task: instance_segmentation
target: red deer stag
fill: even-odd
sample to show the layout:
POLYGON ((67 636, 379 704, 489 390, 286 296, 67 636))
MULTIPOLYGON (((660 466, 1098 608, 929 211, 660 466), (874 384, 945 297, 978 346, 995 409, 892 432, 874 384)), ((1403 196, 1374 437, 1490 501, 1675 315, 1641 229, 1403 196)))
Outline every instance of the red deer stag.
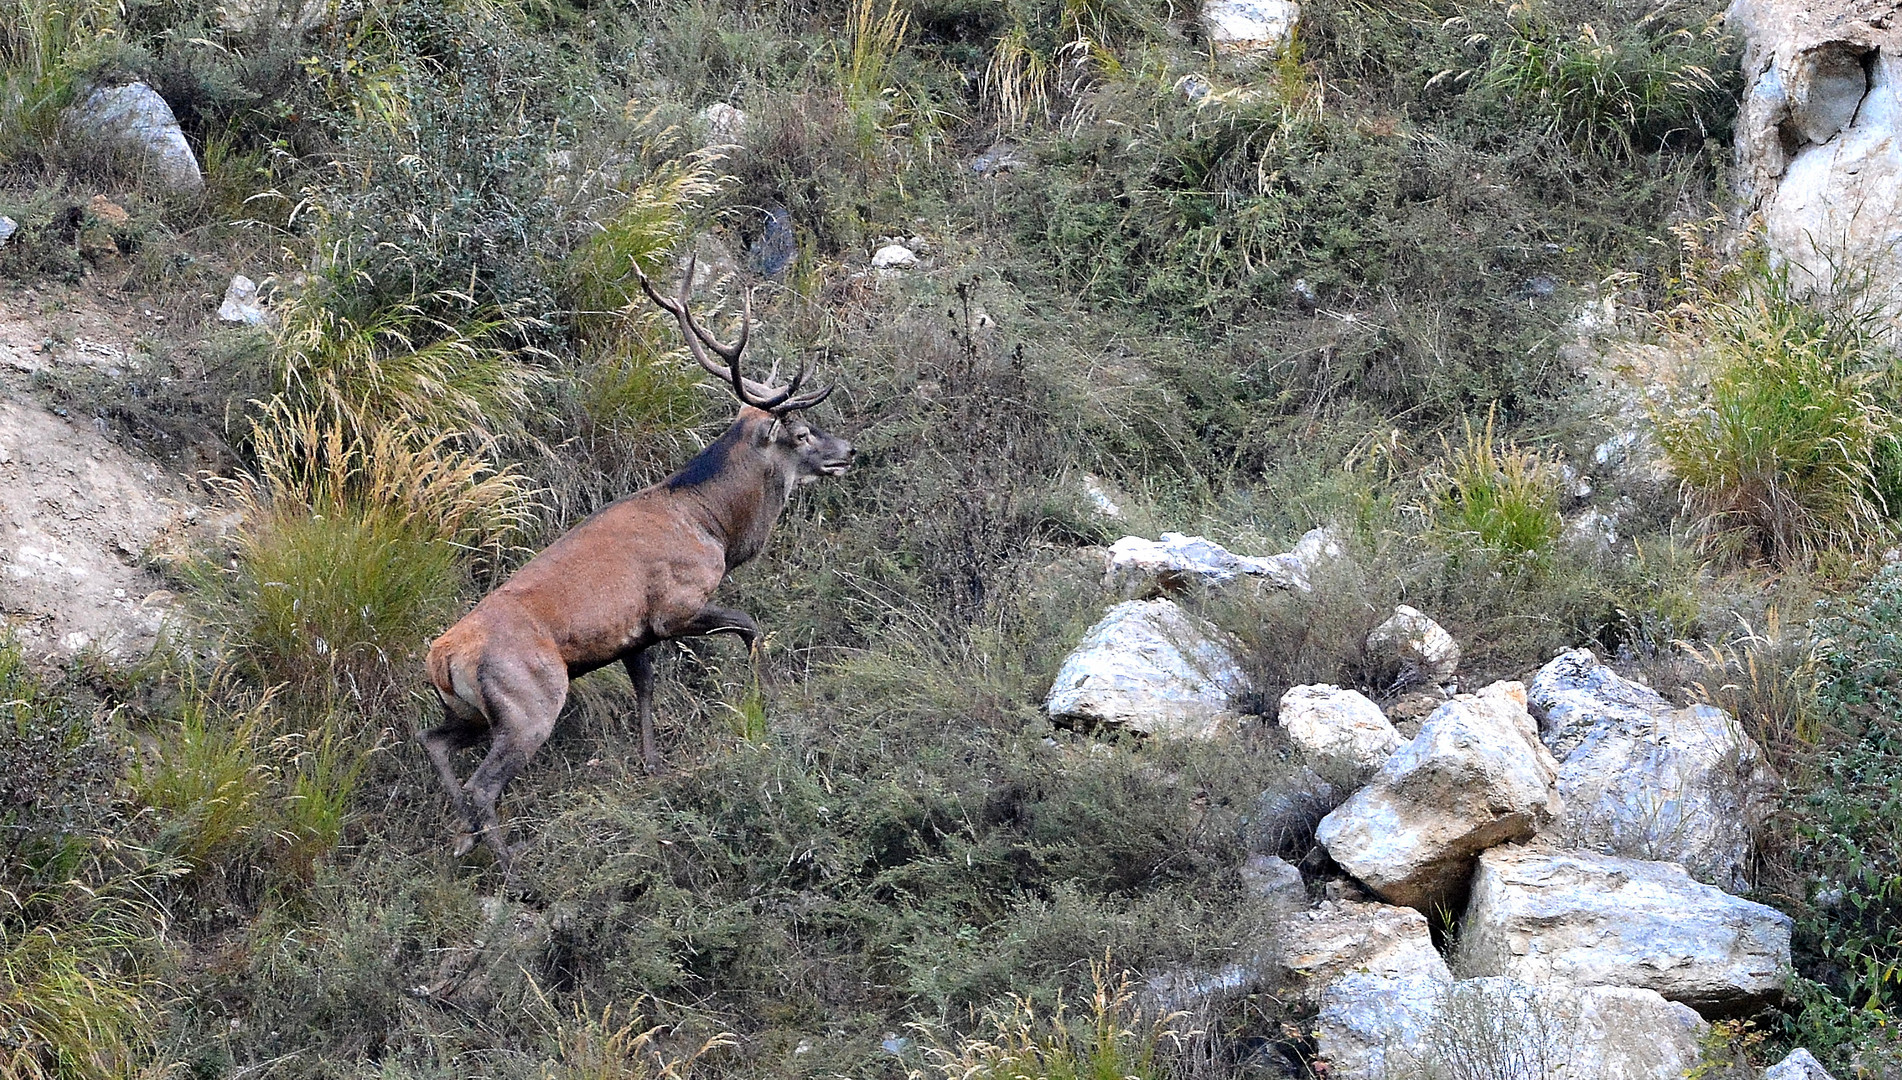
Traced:
POLYGON ((455 854, 466 855, 480 838, 505 866, 511 858, 495 810, 502 790, 551 734, 573 678, 618 661, 624 664, 633 682, 645 764, 651 773, 661 767, 653 726, 653 645, 675 639, 730 631, 754 649, 760 630, 750 615, 709 602, 726 574, 760 553, 794 486, 845 473, 855 453, 850 443, 802 421, 796 414, 825 400, 833 388, 803 390, 805 367, 784 387, 768 387, 741 376, 740 357, 748 342, 751 311, 747 301, 735 344, 723 345, 700 324, 687 305, 695 266, 690 260, 678 298, 663 298, 643 275, 646 295, 676 318, 695 361, 730 388, 743 407, 726 432, 668 479, 604 507, 533 558, 431 645, 427 671, 444 705, 445 722, 419 736, 468 831, 459 837, 455 854), (451 753, 477 743, 486 730, 492 742, 487 755, 466 784, 459 782, 451 753))

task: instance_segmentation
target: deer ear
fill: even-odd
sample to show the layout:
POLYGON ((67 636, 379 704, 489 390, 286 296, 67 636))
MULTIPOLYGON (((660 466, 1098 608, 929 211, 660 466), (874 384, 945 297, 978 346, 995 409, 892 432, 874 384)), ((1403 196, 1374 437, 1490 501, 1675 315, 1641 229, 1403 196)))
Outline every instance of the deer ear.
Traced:
POLYGON ((764 429, 764 444, 770 444, 776 441, 779 435, 782 422, 780 417, 774 416, 769 426, 764 429))

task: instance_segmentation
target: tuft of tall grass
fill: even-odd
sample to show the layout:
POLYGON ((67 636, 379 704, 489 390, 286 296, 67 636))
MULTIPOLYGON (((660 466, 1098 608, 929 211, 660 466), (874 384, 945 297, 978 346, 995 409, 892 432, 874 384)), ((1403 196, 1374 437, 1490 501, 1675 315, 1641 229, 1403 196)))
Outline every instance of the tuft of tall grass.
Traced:
POLYGON ((511 468, 497 469, 448 445, 450 436, 442 433, 415 447, 399 428, 362 426, 279 403, 268 405, 256 430, 257 476, 233 487, 247 518, 235 570, 210 584, 220 607, 211 616, 230 630, 237 647, 271 682, 288 682, 320 697, 374 699, 393 689, 408 663, 452 611, 467 577, 462 552, 485 544, 494 553, 527 527, 536 506, 526 478, 511 468))
POLYGON ((585 328, 605 317, 632 318, 650 311, 639 285, 640 274, 659 278, 673 249, 690 234, 697 208, 717 195, 725 182, 714 170, 715 152, 705 150, 661 164, 648 178, 629 192, 621 206, 572 252, 564 266, 569 292, 585 328))
POLYGON ((0 161, 27 160, 44 154, 57 135, 59 111, 74 98, 77 87, 73 61, 91 45, 117 33, 121 6, 111 0, 0 0, 0 161))
POLYGON ((1698 140, 1720 134, 1732 104, 1727 84, 1731 48, 1718 17, 1697 28, 1660 29, 1642 22, 1602 33, 1588 23, 1571 29, 1551 20, 1533 4, 1515 4, 1509 32, 1497 43, 1481 81, 1482 88, 1541 120, 1549 131, 1593 152, 1624 155, 1649 151, 1687 134, 1698 140))
POLYGON ((300 406, 356 421, 367 435, 397 425, 424 438, 446 436, 483 441, 522 435, 535 390, 549 379, 530 359, 540 351, 524 342, 544 324, 507 306, 479 306, 466 294, 444 291, 365 310, 337 288, 320 284, 298 293, 285 304, 276 343, 276 378, 282 393, 300 406))
POLYGON ((193 694, 173 727, 160 735, 160 753, 134 764, 130 779, 135 799, 161 814, 158 844, 196 870, 224 861, 240 861, 262 849, 269 836, 269 792, 276 779, 273 756, 265 745, 277 727, 264 708, 229 717, 193 694))
POLYGON ((882 106, 893 92, 898 59, 905 46, 910 27, 910 12, 894 0, 851 0, 846 27, 847 47, 835 60, 838 86, 850 109, 860 110, 882 106))
POLYGON ((1892 536, 1890 500, 1899 453, 1891 354, 1878 313, 1850 297, 1811 301, 1795 288, 1787 271, 1760 263, 1750 270, 1735 299, 1707 298, 1701 309, 1682 305, 1671 331, 1685 343, 1707 342, 1712 357, 1708 388, 1681 390, 1654 414, 1660 446, 1682 486, 1683 499, 1706 551, 1723 560, 1762 559, 1777 565, 1811 564, 1828 551, 1866 557, 1892 536))
POLYGON ((929 1053, 934 1070, 946 1080, 1157 1080, 1173 1074, 1164 1048, 1179 1048, 1185 1040, 1201 1033, 1176 1031, 1172 1025, 1182 1016, 1143 1017, 1129 975, 1111 975, 1109 959, 1090 964, 1094 989, 1085 1016, 1074 1015, 1060 998, 1052 1014, 1041 1017, 1032 1001, 1013 995, 1011 1008, 991 1016, 991 1034, 965 1042, 954 1049, 937 1048, 929 1053))
MULTIPOLYGON (((703 1056, 737 1042, 731 1034, 715 1034, 687 1053, 672 1052, 661 1042, 662 1026, 649 1026, 639 1011, 642 1002, 637 1001, 618 1019, 612 1006, 605 1006, 597 1017, 576 1004, 570 1016, 555 1024, 556 1055, 542 1065, 542 1080, 687 1080, 703 1056)), ((533 989, 545 1010, 550 1005, 537 986, 533 989)))
POLYGON ((153 893, 159 873, 97 867, 89 874, 0 890, 0 1080, 111 1080, 137 1074, 153 1052, 153 1033, 161 1011, 155 997, 160 987, 143 958, 151 952, 163 917, 153 893))
POLYGON ((1537 453, 1495 435, 1495 413, 1489 412, 1485 425, 1477 430, 1466 420, 1462 443, 1457 447, 1443 439, 1443 456, 1422 478, 1427 492, 1424 508, 1430 529, 1460 545, 1471 544, 1515 558, 1536 560, 1548 552, 1562 529, 1559 504, 1560 476, 1555 466, 1537 453))

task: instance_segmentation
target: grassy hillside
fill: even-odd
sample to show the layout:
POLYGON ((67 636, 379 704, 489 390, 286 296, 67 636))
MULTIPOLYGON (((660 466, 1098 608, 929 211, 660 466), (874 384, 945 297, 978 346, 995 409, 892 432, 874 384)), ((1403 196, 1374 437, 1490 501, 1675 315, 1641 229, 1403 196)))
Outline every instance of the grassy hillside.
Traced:
POLYGON ((1562 648, 1589 644, 1678 693, 1731 707, 1771 751, 1791 790, 1761 852, 1763 897, 1799 916, 1798 992, 1743 1039, 1757 1053, 1804 1042, 1834 1067, 1895 1068, 1902 885, 1896 876, 1893 582, 1869 579, 1894 532, 1895 395, 1886 336, 1854 298, 1803 298, 1719 227, 1738 77, 1714 4, 1311 1, 1290 48, 1252 63, 1214 58, 1188 8, 1139 0, 853 2, 347 0, 298 31, 295 2, 0 0, 0 208, 22 227, 0 253, 6 279, 131 296, 169 316, 140 379, 42 378, 33 392, 100 417, 118 439, 169 460, 210 462, 247 523, 233 545, 175 573, 205 626, 130 670, 92 662, 45 674, 0 651, 6 866, 0 913, 0 1074, 11 1076, 805 1076, 1056 1075, 1075 1057, 1122 1075, 1256 1076, 1304 1059, 1304 1020, 1265 991, 1151 1029, 1118 976, 1216 968, 1260 949, 1274 928, 1236 873, 1249 839, 1279 829, 1283 854, 1326 876, 1302 822, 1263 821, 1257 799, 1304 785, 1271 723, 1226 746, 1107 743, 1052 730, 1037 708, 1056 665, 1105 603, 1088 546, 1173 528, 1265 555, 1326 523, 1351 552, 1312 592, 1205 604, 1246 646, 1265 715, 1287 685, 1324 680, 1400 693, 1359 643, 1401 601, 1431 612, 1465 647, 1464 685, 1522 675, 1562 648), (451 858, 446 801, 411 735, 437 719, 417 662, 430 637, 565 525, 674 469, 731 417, 639 294, 634 268, 671 280, 689 250, 733 276, 701 297, 726 333, 740 286, 754 287, 757 366, 812 364, 841 388, 814 419, 858 444, 858 468, 797 495, 768 551, 725 589, 770 632, 763 673, 730 643, 692 643, 662 663, 663 777, 642 773, 619 670, 578 682, 564 725, 504 798, 518 869, 451 858), (1709 370, 1660 408, 1665 477, 1594 462, 1610 427, 1583 367, 1581 309, 1617 311, 1602 335, 1677 349, 1709 370), (137 78, 167 97, 207 172, 202 197, 176 197, 61 127, 89 86, 137 78), (279 327, 221 328, 208 311, 234 272, 264 281, 279 327), (921 266, 880 276, 868 259, 883 237, 920 238, 921 266), (1582 540, 1563 524, 1591 508, 1619 514, 1615 545, 1582 540), (1093 510, 1084 476, 1113 488, 1126 521, 1093 510), (1739 429, 1699 422, 1707 396, 1746 418, 1739 429), (1763 502, 1765 452, 1738 431, 1781 432, 1763 502), (716 103, 744 110, 737 130, 708 118, 716 103))

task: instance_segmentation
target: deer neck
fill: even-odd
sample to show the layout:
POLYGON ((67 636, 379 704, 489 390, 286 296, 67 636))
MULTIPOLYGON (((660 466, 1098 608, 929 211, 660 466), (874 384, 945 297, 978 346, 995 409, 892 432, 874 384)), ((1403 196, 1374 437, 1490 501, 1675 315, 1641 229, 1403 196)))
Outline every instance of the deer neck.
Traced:
POLYGON ((727 569, 731 570, 755 557, 765 546, 775 523, 788 501, 794 483, 790 472, 763 462, 751 462, 748 466, 731 468, 716 480, 698 487, 694 493, 705 508, 709 530, 722 539, 725 547, 727 569))

